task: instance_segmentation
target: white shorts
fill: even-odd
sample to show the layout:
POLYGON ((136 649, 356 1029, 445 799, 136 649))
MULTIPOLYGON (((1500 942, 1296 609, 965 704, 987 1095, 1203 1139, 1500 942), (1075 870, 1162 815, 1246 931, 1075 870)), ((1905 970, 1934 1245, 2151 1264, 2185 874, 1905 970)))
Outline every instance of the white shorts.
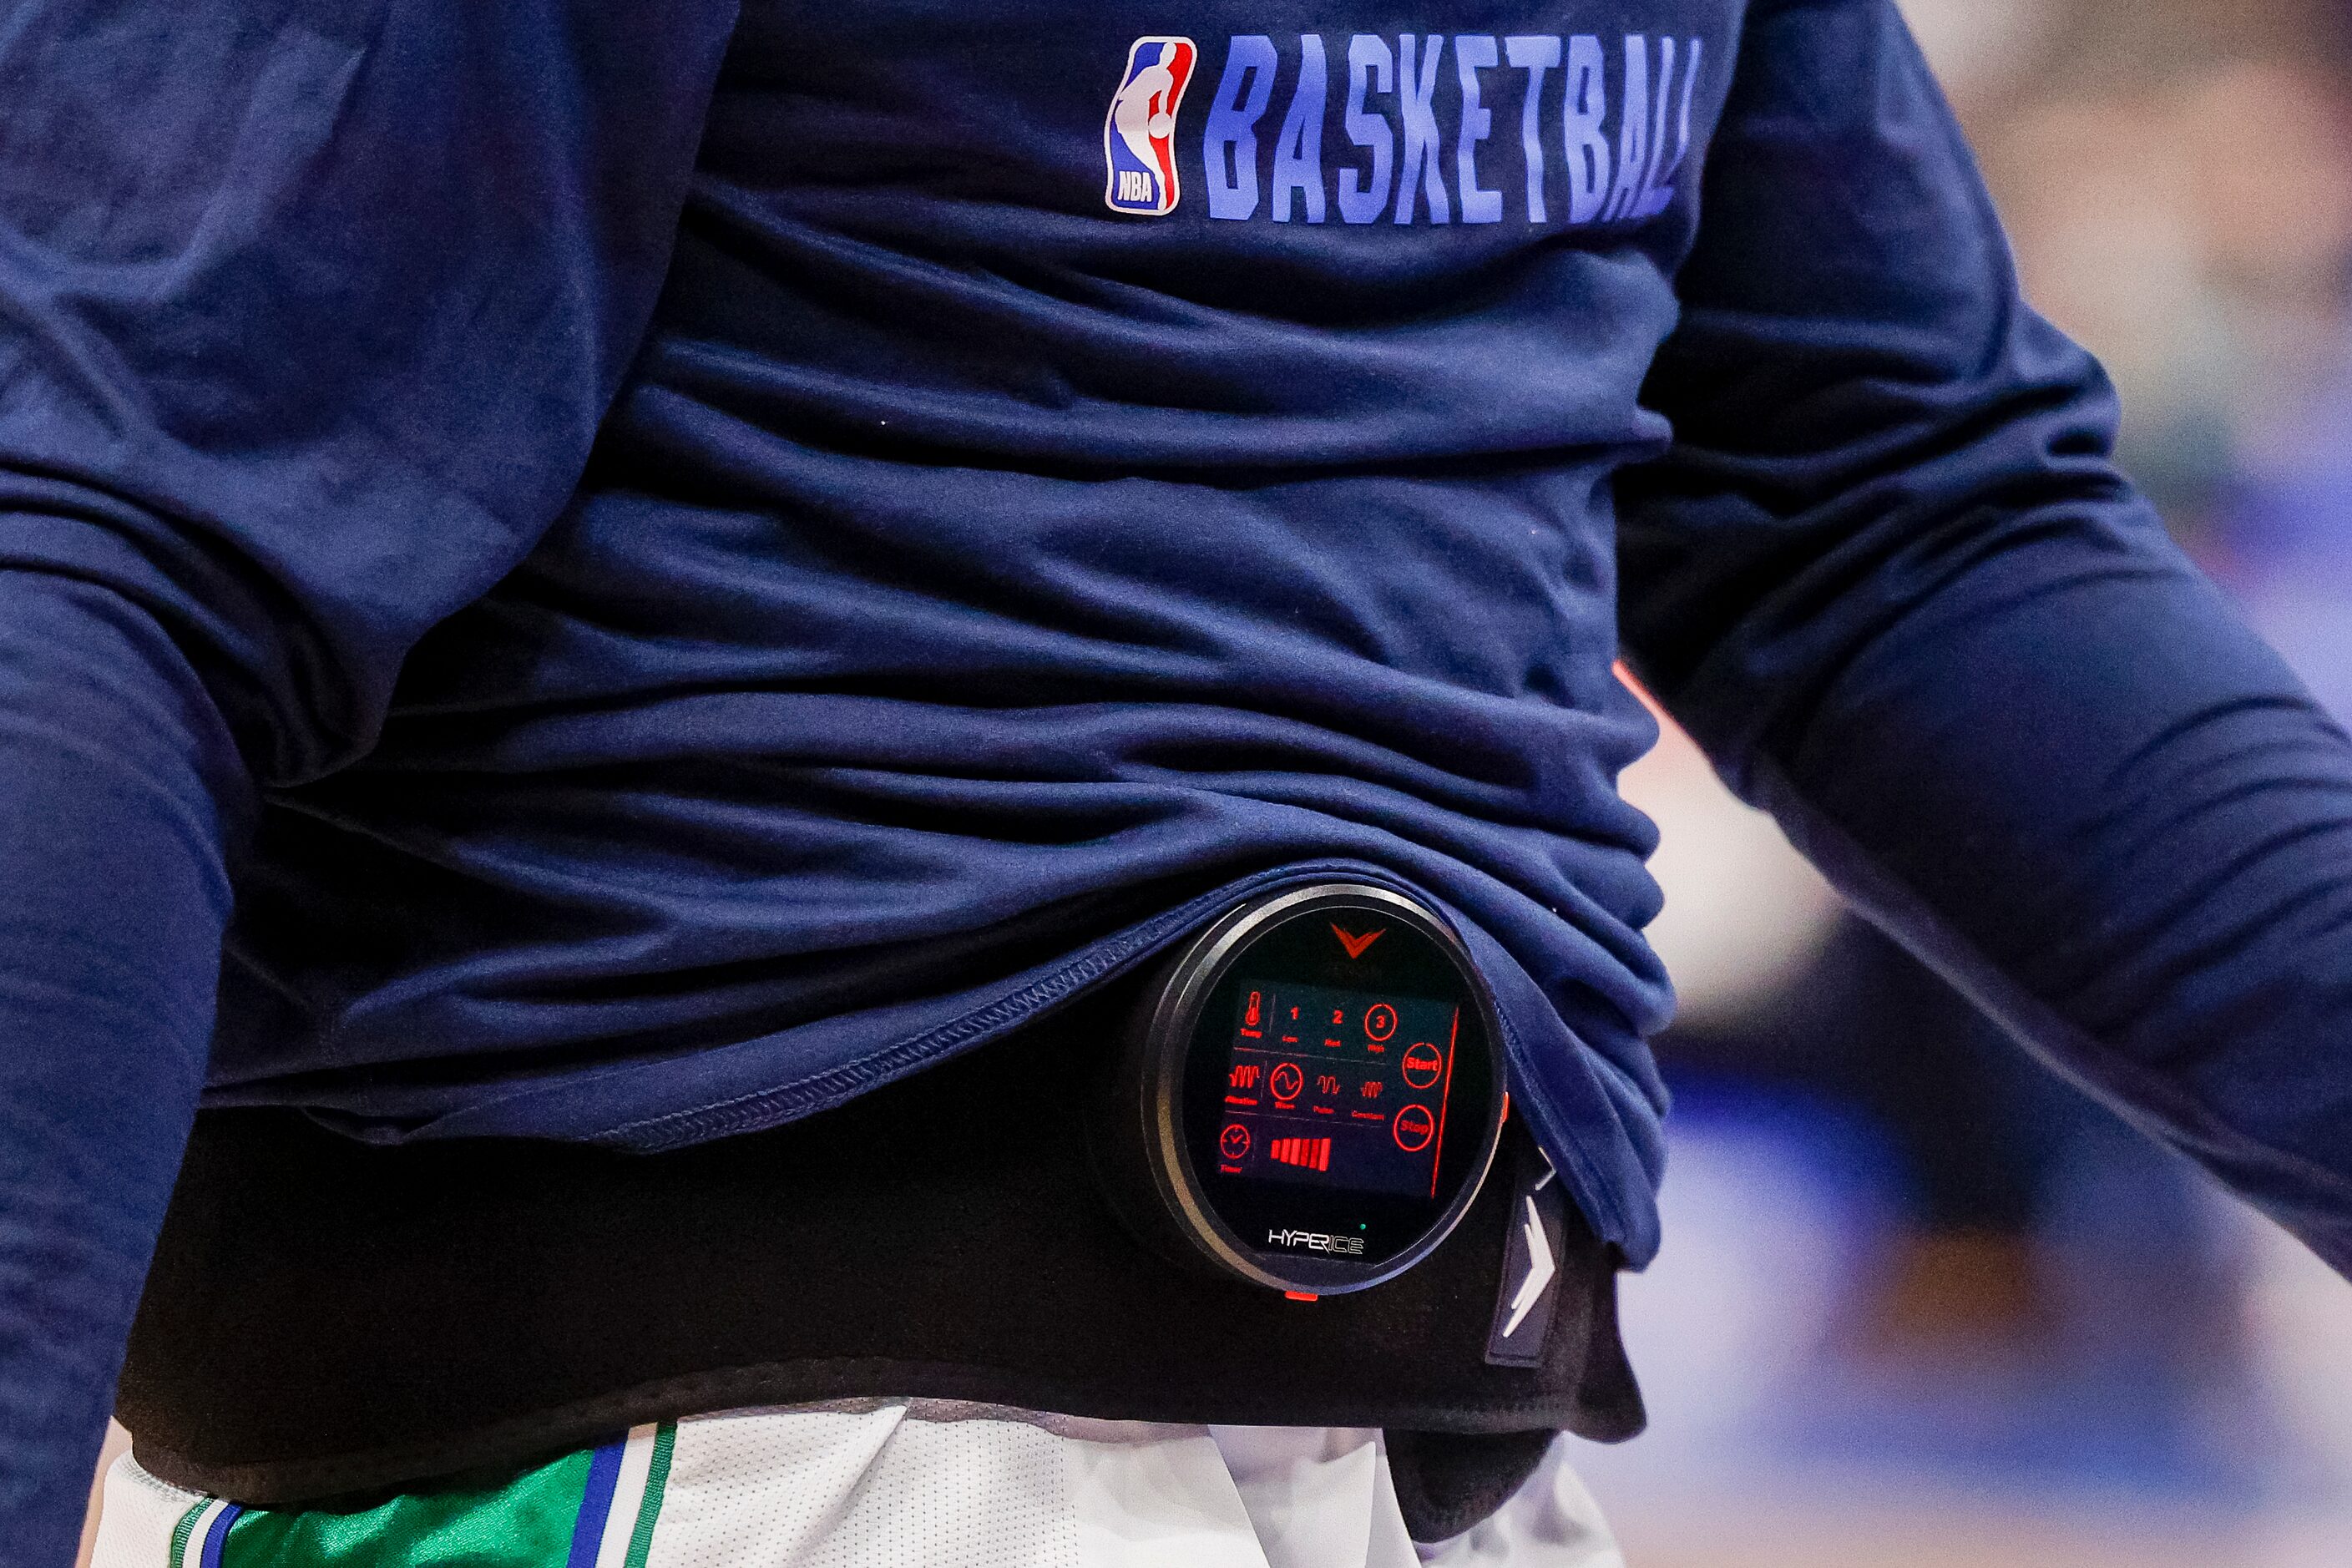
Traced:
POLYGON ((1373 1430, 1175 1426, 1092 1421, 929 1401, 866 1401, 713 1415, 660 1425, 474 1489, 408 1494, 361 1511, 247 1510, 163 1483, 124 1455, 108 1473, 93 1568, 409 1568, 455 1561, 472 1568, 1303 1568, 1624 1567, 1591 1500, 1567 1465, 1568 1438, 1557 1440, 1534 1475, 1492 1520, 1440 1546, 1414 1546, 1399 1513, 1381 1435, 1373 1430))

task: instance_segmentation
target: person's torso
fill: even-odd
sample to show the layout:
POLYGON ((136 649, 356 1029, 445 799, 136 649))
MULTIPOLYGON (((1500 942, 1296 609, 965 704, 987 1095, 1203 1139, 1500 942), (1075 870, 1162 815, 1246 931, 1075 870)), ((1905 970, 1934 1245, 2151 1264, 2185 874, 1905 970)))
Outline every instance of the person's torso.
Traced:
POLYGON ((1664 984, 1638 933, 1656 898, 1641 864, 1651 831, 1614 790, 1651 725, 1617 679, 1611 472, 1664 439, 1637 395, 1675 310, 1671 274, 1696 228, 1699 161, 1731 81, 1738 0, 1491 1, 1335 14, 1251 0, 993 6, 877 0, 825 7, 751 0, 717 92, 667 292, 572 506, 521 569, 416 651, 378 751, 363 765, 274 799, 240 901, 215 1073, 215 1098, 311 1104, 376 1133, 527 1130, 570 1137, 839 1067, 904 1036, 908 1005, 1039 971, 1189 897, 1297 861, 1369 864, 1434 894, 1495 939, 1578 1039, 1647 1086, 1636 1037, 1664 1009, 1664 984), (611 1092, 532 1100, 541 1088, 602 1072, 611 1092))

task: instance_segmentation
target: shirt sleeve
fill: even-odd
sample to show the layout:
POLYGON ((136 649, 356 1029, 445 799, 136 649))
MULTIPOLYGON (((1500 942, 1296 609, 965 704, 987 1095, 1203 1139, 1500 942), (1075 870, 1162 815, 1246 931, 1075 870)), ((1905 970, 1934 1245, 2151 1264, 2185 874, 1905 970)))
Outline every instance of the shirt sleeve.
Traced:
POLYGON ((2022 303, 2002 236, 1960 136, 1890 0, 1759 5, 1706 180, 1701 233, 1678 284, 1685 312, 1645 395, 1676 426, 1672 451, 1621 486, 1622 627, 1631 663, 1745 798, 1769 810, 1852 902, 1957 984, 2030 1047, 2289 1226, 2341 1271, 2352 1271, 2352 745, 2181 554, 2109 459, 2117 408, 2096 363, 2022 303))
POLYGON ((181 0, 148 5, 18 0, 0 25, 0 1533, 14 1562, 68 1563, 124 1335, 203 1076, 233 860, 261 788, 324 773, 370 745, 403 656, 425 629, 481 593, 522 555, 564 505, 659 291, 732 5, 592 6, 538 0, 181 0))

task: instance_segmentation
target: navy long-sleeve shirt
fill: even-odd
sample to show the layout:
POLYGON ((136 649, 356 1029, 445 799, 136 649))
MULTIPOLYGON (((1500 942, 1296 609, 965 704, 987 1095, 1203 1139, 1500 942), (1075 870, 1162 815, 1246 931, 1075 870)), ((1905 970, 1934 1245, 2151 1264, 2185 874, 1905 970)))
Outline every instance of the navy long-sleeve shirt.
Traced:
POLYGON ((293 1104, 374 1140, 519 1132, 652 1149, 799 1116, 971 1044, 1167 942, 1238 888, 1337 864, 1426 893, 1458 919, 1501 994, 1517 1096, 1594 1225, 1638 1264, 1655 1249, 1662 1096, 1642 1040, 1668 1002, 1648 947, 1650 830, 1613 785, 1652 731, 1611 669, 1619 652, 1847 892, 2057 1062, 2352 1267, 2352 749, 2184 563, 2107 460, 2116 411, 2097 367, 2025 308, 1968 154, 1888 0, 1380 1, 1345 17, 1266 1, 685 5, 654 18, 537 3, 23 0, 0 25, 0 1530, 65 1553, 122 1335, 194 1104, 293 1104))

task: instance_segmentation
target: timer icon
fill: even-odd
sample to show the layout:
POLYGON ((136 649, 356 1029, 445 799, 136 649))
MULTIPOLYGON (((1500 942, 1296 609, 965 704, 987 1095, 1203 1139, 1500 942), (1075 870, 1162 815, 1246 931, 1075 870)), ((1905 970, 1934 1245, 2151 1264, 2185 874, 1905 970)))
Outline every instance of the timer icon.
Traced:
POLYGON ((1237 1163, 1248 1153, 1252 1142, 1248 1130, 1238 1123, 1228 1123, 1221 1132, 1218 1144, 1219 1152, 1226 1161, 1237 1163))

